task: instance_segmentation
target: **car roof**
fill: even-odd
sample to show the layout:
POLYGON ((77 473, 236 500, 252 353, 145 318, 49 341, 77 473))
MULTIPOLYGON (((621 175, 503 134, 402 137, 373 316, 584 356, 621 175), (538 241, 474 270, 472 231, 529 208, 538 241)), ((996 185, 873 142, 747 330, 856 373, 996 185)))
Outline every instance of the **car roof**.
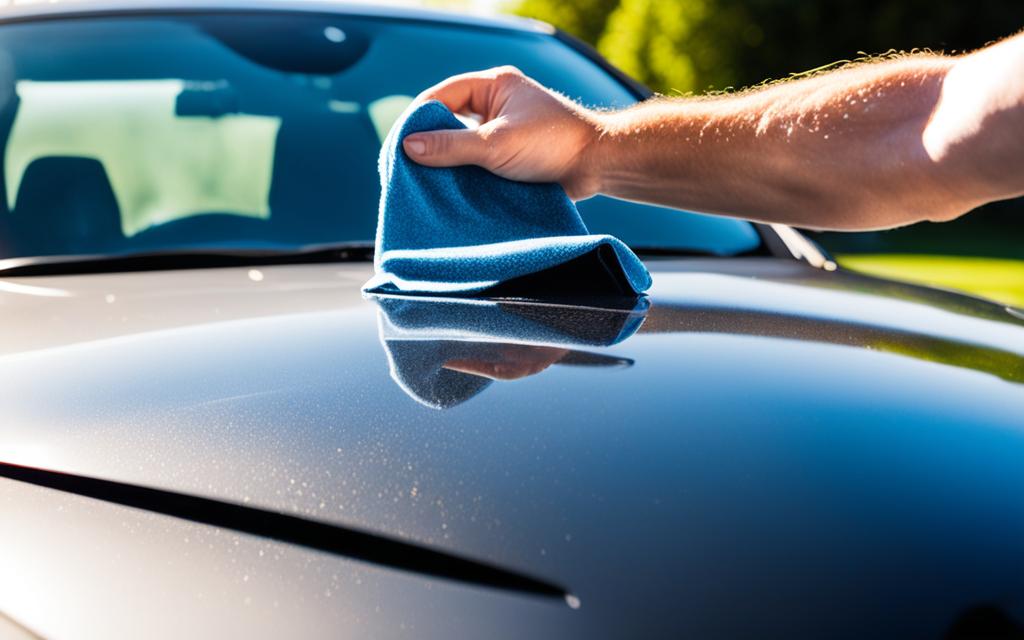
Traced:
POLYGON ((540 33, 554 33, 553 27, 540 21, 515 16, 443 11, 408 6, 360 4, 334 0, 21 0, 0 0, 0 22, 19 22, 27 20, 99 14, 128 14, 191 11, 273 11, 328 13, 455 24, 487 28, 540 33))

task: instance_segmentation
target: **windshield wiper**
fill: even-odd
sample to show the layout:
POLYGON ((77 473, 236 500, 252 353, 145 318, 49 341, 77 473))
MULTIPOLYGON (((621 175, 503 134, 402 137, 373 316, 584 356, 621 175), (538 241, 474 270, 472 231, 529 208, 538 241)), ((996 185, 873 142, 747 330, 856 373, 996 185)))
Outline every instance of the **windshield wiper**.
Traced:
POLYGON ((373 260, 373 244, 362 242, 308 245, 292 249, 261 249, 199 248, 164 250, 119 254, 38 256, 0 260, 0 277, 82 274, 206 268, 341 262, 359 262, 373 260))
MULTIPOLYGON (((0 260, 0 277, 61 275, 252 266, 372 261, 374 252, 373 242, 347 242, 309 245, 288 249, 260 248, 189 248, 147 251, 123 254, 66 255, 21 257, 0 260)), ((760 254, 754 252, 731 254, 722 254, 707 250, 652 246, 634 245, 632 249, 641 257, 737 257, 760 254)))

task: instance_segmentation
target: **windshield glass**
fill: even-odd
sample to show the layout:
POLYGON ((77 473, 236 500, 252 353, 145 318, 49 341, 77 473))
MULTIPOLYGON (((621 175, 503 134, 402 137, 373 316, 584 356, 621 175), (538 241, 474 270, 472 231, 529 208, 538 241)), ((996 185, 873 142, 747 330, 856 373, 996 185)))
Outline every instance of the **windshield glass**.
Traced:
MULTIPOLYGON (((335 242, 373 242, 380 188, 376 161, 382 138, 414 94, 454 73, 512 63, 541 82, 594 107, 623 107, 635 101, 628 91, 598 66, 551 36, 476 27, 320 14, 280 13, 214 14, 81 18, 0 26, 0 140, 3 144, 0 196, 0 257, 113 254, 200 248, 290 248, 335 242)), ((761 241, 750 223, 595 198, 580 204, 592 232, 614 234, 629 244, 727 254, 754 251, 761 241)))

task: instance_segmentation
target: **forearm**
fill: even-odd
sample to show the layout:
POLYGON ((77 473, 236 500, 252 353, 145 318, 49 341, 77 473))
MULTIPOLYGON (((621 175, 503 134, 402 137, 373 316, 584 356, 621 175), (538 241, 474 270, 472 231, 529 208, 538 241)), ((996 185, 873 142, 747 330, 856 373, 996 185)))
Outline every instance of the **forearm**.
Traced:
POLYGON ((419 100, 442 100, 452 111, 478 114, 483 121, 475 130, 420 132, 404 139, 405 153, 426 166, 445 167, 473 164, 515 181, 560 183, 571 197, 581 199, 600 192, 619 197, 688 209, 817 228, 840 229, 889 228, 919 221, 950 219, 986 202, 1024 194, 1024 34, 964 57, 917 56, 861 65, 734 95, 707 99, 654 100, 621 112, 593 112, 545 88, 510 66, 455 76, 422 93, 419 100))
MULTIPOLYGON (((995 154, 992 140, 979 140, 976 122, 992 111, 992 104, 956 105, 949 96, 978 75, 972 72, 987 61, 977 59, 984 51, 964 58, 914 57, 860 66, 728 97, 705 99, 656 100, 626 111, 596 116, 600 134, 585 155, 598 190, 609 195, 678 207, 817 228, 867 229, 897 226, 927 219, 948 219, 989 200, 1024 192, 1021 92, 1005 91, 1002 111, 989 117, 1003 117, 1001 133, 991 134, 1001 143, 995 154), (937 132, 934 119, 956 122, 937 132)), ((990 91, 989 86, 975 86, 975 97, 990 91)))

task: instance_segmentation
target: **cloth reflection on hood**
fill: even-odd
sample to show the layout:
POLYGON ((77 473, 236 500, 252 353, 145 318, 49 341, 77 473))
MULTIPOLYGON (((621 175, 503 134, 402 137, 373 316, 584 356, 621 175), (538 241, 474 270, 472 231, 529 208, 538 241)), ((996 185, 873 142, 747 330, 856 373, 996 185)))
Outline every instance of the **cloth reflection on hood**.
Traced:
POLYGON ((538 373, 550 364, 615 367, 628 366, 632 361, 613 356, 576 351, 576 347, 606 347, 622 342, 632 335, 643 322, 648 304, 643 298, 632 308, 604 308, 456 299, 386 296, 370 296, 379 306, 380 339, 388 358, 392 379, 414 400, 433 409, 450 409, 474 397, 495 382, 482 371, 506 372, 509 379, 538 373), (467 373, 468 363, 480 363, 480 373, 467 373))

